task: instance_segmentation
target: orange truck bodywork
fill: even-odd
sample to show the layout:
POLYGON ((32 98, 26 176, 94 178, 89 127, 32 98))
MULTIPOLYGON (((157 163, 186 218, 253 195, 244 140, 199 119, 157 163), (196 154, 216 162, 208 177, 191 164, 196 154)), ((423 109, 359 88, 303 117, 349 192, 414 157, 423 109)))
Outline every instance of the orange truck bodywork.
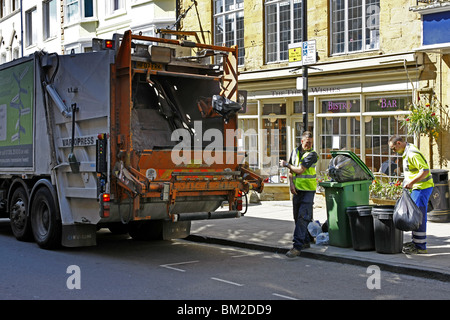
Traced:
MULTIPOLYGON (((0 215, 10 218, 13 233, 18 240, 35 240, 42 248, 53 248, 61 245, 71 247, 95 245, 97 228, 108 228, 114 232, 128 232, 133 238, 144 239, 160 238, 167 239, 189 236, 191 220, 233 218, 242 216, 241 198, 251 190, 262 192, 263 179, 245 165, 245 152, 238 147, 237 114, 241 107, 238 102, 237 47, 222 47, 181 40, 133 35, 130 31, 115 37, 113 49, 61 56, 39 52, 0 66, 0 77, 12 87, 0 94, 5 122, 20 124, 15 127, 8 127, 0 144, 0 215), (229 210, 216 210, 227 202, 229 210)), ((102 43, 102 39, 94 39, 93 43, 102 43)))
MULTIPOLYGON (((223 175, 214 176, 230 166, 227 164, 204 165, 204 163, 183 167, 172 165, 171 156, 171 151, 142 150, 135 153, 130 135, 131 119, 130 115, 132 94, 132 79, 135 74, 141 73, 153 75, 162 75, 210 78, 214 81, 221 82, 223 90, 220 94, 231 100, 237 100, 237 47, 230 48, 207 45, 196 43, 194 47, 202 49, 219 50, 229 53, 224 60, 223 75, 219 76, 189 74, 178 71, 162 71, 138 68, 132 66, 132 40, 153 41, 174 45, 183 45, 181 40, 154 38, 136 35, 127 32, 124 36, 113 69, 113 101, 115 101, 111 114, 112 121, 111 134, 111 154, 121 154, 126 155, 125 164, 132 176, 132 182, 140 196, 135 198, 133 212, 139 211, 139 201, 144 198, 159 198, 164 183, 170 183, 168 208, 176 202, 177 197, 219 195, 225 196, 229 203, 233 204, 242 192, 247 192, 251 189, 262 192, 262 183, 257 175, 237 164, 242 162, 242 156, 232 151, 234 170, 242 170, 242 175, 247 174, 251 180, 239 179, 223 179, 223 175), (145 170, 151 167, 158 172, 158 181, 149 181, 145 176, 145 170), (195 173, 200 171, 201 175, 195 175, 195 173), (183 172, 190 173, 186 177, 183 172), (176 177, 171 173, 177 172, 176 177), (209 171, 211 175, 204 174, 209 171)), ((222 125, 224 130, 237 130, 237 115, 222 125)), ((132 191, 129 186, 119 180, 115 182, 122 188, 128 191, 132 191)), ((135 213, 133 217, 143 219, 135 213)), ((118 197, 125 195, 119 191, 118 197)), ((236 140, 232 146, 236 149, 236 140)), ((195 150, 194 152, 191 158, 195 158, 195 150)), ((224 159, 224 163, 228 162, 224 159)))

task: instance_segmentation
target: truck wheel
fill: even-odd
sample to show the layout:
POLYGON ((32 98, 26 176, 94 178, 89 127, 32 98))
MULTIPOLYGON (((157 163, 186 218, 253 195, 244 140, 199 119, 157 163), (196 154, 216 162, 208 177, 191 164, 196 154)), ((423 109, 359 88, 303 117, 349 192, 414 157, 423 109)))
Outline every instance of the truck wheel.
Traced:
POLYGON ((12 231, 16 239, 22 241, 29 241, 33 239, 32 234, 30 218, 27 214, 29 201, 27 193, 23 187, 18 187, 13 193, 11 199, 9 211, 10 213, 10 222, 12 231))
POLYGON ((32 202, 31 211, 31 222, 34 238, 36 242, 41 248, 48 249, 53 249, 60 246, 61 242, 61 232, 62 228, 58 210, 55 205, 55 201, 50 191, 45 186, 36 191, 36 193, 32 202))

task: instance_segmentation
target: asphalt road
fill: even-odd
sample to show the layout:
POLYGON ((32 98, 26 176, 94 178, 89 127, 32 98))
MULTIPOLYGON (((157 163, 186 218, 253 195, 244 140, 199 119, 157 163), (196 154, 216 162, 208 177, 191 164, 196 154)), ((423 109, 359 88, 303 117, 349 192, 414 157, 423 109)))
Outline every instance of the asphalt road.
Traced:
POLYGON ((64 248, 54 251, 42 250, 33 242, 18 242, 13 236, 7 220, 0 220, 0 300, 7 300, 73 300, 78 299, 111 300, 119 299, 128 300, 190 300, 259 300, 346 299, 382 300, 391 299, 448 299, 450 295, 450 285, 444 282, 390 273, 374 266, 367 269, 363 267, 304 258, 290 259, 280 254, 215 245, 194 243, 182 240, 145 242, 132 240, 126 235, 114 235, 103 229, 98 232, 98 243, 97 247, 73 248, 64 248))

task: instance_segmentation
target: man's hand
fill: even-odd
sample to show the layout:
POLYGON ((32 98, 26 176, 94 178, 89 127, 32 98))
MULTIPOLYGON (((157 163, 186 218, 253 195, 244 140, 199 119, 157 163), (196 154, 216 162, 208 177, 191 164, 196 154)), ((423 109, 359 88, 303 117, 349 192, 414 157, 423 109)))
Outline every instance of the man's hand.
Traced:
POLYGON ((293 184, 292 182, 290 185, 290 191, 293 195, 297 195, 297 193, 294 185, 293 184))
POLYGON ((287 167, 288 166, 288 162, 287 162, 284 160, 280 159, 279 165, 282 167, 287 167))
POLYGON ((403 187, 406 189, 412 189, 413 187, 413 183, 411 181, 407 181, 405 180, 403 184, 403 187))

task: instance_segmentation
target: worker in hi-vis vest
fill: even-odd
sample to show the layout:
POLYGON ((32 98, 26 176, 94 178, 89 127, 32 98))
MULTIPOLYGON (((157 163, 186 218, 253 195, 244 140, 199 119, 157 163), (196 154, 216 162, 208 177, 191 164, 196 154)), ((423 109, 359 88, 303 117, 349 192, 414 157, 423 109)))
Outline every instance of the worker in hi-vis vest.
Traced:
POLYGON ((411 197, 423 213, 423 220, 418 230, 412 232, 412 241, 404 244, 402 251, 407 254, 420 254, 427 253, 426 246, 426 235, 427 213, 427 208, 429 199, 433 190, 434 184, 428 163, 417 147, 410 143, 404 141, 402 137, 395 135, 390 138, 389 143, 389 148, 393 151, 401 155, 403 159, 403 166, 404 178, 403 187, 407 189, 412 189, 411 197))
POLYGON ((293 195, 293 212, 295 224, 293 239, 293 248, 287 252, 286 256, 292 258, 299 256, 302 249, 310 248, 310 237, 307 228, 308 224, 312 221, 313 205, 314 198, 317 186, 316 173, 316 166, 318 159, 318 155, 313 149, 313 137, 311 132, 305 131, 301 137, 301 145, 293 150, 288 163, 284 160, 280 160, 280 166, 289 168, 289 175, 290 191, 293 195))

